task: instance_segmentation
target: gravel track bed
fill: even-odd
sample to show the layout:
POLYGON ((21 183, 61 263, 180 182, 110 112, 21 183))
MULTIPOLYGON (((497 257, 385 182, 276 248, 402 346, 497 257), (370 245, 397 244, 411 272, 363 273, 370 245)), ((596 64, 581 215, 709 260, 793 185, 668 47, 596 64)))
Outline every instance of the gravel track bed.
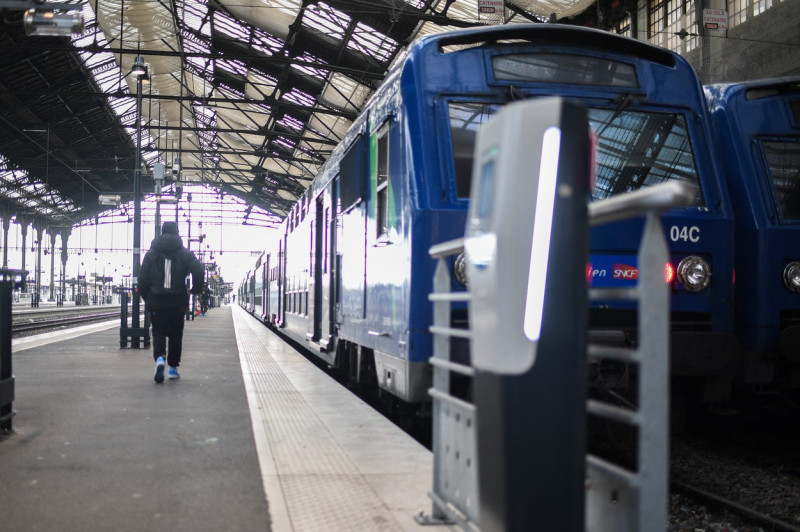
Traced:
MULTIPOLYGON (((800 529, 800 441, 797 430, 799 413, 795 410, 755 409, 735 416, 710 418, 702 429, 672 437, 670 481, 683 483, 731 500, 741 505, 800 529)), ((744 532, 774 530, 727 510, 715 508, 698 502, 678 489, 671 489, 669 531, 707 531, 744 532)))

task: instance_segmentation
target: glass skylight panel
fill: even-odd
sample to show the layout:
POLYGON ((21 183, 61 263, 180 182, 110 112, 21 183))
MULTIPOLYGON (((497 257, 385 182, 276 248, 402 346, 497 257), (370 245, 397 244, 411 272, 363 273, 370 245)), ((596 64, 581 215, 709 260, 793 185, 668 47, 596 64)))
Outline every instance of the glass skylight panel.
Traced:
POLYGON ((196 75, 206 78, 211 77, 213 68, 212 67, 213 63, 206 59, 195 56, 188 56, 186 59, 186 69, 196 75))
POLYGON ((280 51, 286 43, 284 41, 258 28, 253 28, 252 36, 253 44, 253 48, 263 53, 268 56, 271 56, 280 51))
POLYGON ((186 31, 182 31, 181 34, 183 44, 184 52, 191 53, 210 53, 210 47, 209 43, 186 31))
POLYGON ((120 72, 115 63, 106 69, 98 71, 92 71, 96 83, 103 93, 109 93, 114 91, 120 87, 120 72))
POLYGON ((262 0, 262 3, 267 5, 263 6, 267 9, 277 9, 286 14, 296 16, 302 6, 302 2, 298 0, 262 0))
POLYGON ((320 165, 324 162, 325 158, 321 156, 319 151, 314 149, 310 148, 307 143, 302 143, 297 146, 297 150, 305 154, 310 158, 318 161, 320 165))
MULTIPOLYGON (((306 65, 300 65, 293 63, 289 67, 319 79, 325 79, 328 74, 327 70, 306 65)), ((314 56, 304 53, 302 57, 299 58, 300 61, 305 61, 311 63, 324 64, 326 62, 314 56)))
POLYGON ((307 6, 303 18, 303 25, 319 31, 321 34, 326 35, 340 41, 344 39, 344 32, 351 20, 349 16, 344 13, 333 8, 323 2, 317 3, 319 4, 307 6))
POLYGON ((305 128, 305 124, 299 120, 287 114, 282 119, 277 122, 283 125, 288 128, 300 132, 305 128))
POLYGON ((52 190, 48 189, 45 185, 23 170, 8 168, 8 160, 0 155, 0 166, 6 169, 0 171, 0 180, 9 185, 4 192, 4 196, 20 199, 21 203, 34 209, 43 214, 57 214, 61 212, 75 212, 77 208, 72 200, 64 197, 52 190))
POLYGON ((477 22, 477 3, 467 2, 454 2, 447 11, 447 17, 468 22, 477 22))
POLYGON ((205 35, 210 35, 210 25, 207 19, 208 11, 205 0, 195 0, 191 1, 185 1, 181 3, 178 14, 179 19, 188 27, 205 35))
POLYGON ((194 105, 193 108, 197 116, 197 119, 202 121, 207 124, 213 123, 213 122, 216 117, 216 112, 215 108, 199 105, 194 105))
POLYGON ((239 60, 231 60, 220 58, 215 60, 216 67, 224 71, 238 75, 243 77, 247 75, 248 69, 246 65, 243 61, 239 60))
POLYGON ((94 72, 102 72, 112 68, 118 68, 115 56, 109 52, 102 52, 98 53, 87 54, 82 58, 86 67, 94 72))
POLYGON ((284 100, 301 105, 309 106, 309 107, 314 105, 316 101, 312 96, 302 91, 298 91, 295 87, 291 92, 287 93, 282 96, 281 100, 284 100))
POLYGON ((276 144, 285 148, 290 151, 294 150, 295 144, 292 140, 286 138, 281 136, 277 138, 274 142, 274 144, 276 144))
POLYGON ((368 26, 358 22, 355 32, 347 44, 348 48, 355 49, 373 57, 383 62, 388 61, 399 46, 399 43, 380 33, 368 26))
POLYGON ((248 42, 250 37, 250 28, 241 24, 241 22, 234 19, 225 13, 220 11, 215 11, 213 16, 214 18, 214 24, 213 26, 216 32, 227 36, 235 40, 242 42, 248 42))
POLYGON ((225 93, 228 97, 236 99, 243 99, 245 95, 241 91, 226 84, 221 82, 218 87, 218 89, 221 93, 225 93))

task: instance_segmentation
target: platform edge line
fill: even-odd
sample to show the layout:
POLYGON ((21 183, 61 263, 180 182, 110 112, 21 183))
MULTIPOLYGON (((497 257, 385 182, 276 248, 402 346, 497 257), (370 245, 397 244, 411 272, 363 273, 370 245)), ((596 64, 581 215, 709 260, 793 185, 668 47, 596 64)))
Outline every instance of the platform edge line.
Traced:
POLYGON ((294 531, 283 490, 270 447, 269 440, 259 410, 258 395, 247 358, 241 337, 242 332, 239 312, 245 312, 234 305, 233 319, 238 353, 248 404, 257 456, 261 473, 264 492, 271 520, 270 529, 275 532, 294 531))

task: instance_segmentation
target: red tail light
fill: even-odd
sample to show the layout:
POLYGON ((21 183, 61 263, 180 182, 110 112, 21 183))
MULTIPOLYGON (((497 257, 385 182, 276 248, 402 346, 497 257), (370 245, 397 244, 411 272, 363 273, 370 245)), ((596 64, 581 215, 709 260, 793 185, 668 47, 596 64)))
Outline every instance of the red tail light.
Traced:
POLYGON ((665 283, 670 284, 675 278, 675 273, 676 275, 675 268, 669 263, 665 263, 664 276, 665 283))

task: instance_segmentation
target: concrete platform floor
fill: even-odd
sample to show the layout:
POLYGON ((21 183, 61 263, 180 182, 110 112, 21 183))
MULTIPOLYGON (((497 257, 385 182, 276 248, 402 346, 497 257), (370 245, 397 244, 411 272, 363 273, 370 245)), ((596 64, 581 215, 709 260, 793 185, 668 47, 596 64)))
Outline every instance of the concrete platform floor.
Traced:
POLYGON ((270 529, 268 508, 262 485, 230 309, 225 306, 186 324, 181 380, 154 384, 152 350, 119 350, 119 326, 46 345, 31 340, 15 342, 13 361, 15 390, 13 433, 0 442, 0 531, 118 531, 122 530, 219 531, 261 531, 270 529))

